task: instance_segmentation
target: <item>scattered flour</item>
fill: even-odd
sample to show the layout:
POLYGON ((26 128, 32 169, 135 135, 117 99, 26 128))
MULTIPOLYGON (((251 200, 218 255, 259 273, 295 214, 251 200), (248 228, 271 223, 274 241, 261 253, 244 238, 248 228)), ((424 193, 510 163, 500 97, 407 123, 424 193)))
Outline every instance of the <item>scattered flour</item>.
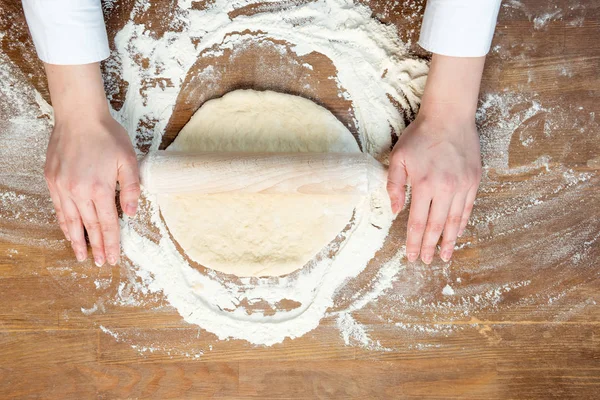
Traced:
POLYGON ((424 61, 407 57, 407 46, 399 40, 395 28, 380 23, 372 19, 370 8, 344 0, 323 0, 305 3, 277 12, 265 12, 231 18, 229 13, 245 3, 217 0, 205 10, 195 10, 187 0, 179 3, 179 11, 186 17, 179 32, 167 32, 160 40, 150 37, 144 25, 129 22, 116 36, 117 53, 123 67, 123 77, 129 84, 124 106, 116 115, 133 135, 142 117, 158 119, 151 147, 157 149, 162 139, 162 131, 168 122, 182 83, 188 71, 199 57, 213 56, 227 49, 236 49, 249 43, 260 43, 267 39, 286 41, 297 56, 315 52, 328 56, 337 68, 336 81, 352 101, 363 150, 380 157, 389 152, 391 141, 390 128, 397 133, 403 129, 403 119, 393 100, 409 111, 417 108, 428 70, 424 61), (170 82, 170 85, 147 88, 142 85, 148 70, 161 71, 156 81, 170 82), (146 58, 148 66, 141 68, 137 61, 140 55, 146 58), (139 102, 140 92, 148 100, 139 102))
POLYGON ((544 28, 551 20, 560 19, 562 16, 562 10, 560 9, 556 9, 556 10, 537 16, 533 19, 534 29, 538 30, 544 28))
POLYGON ((454 289, 448 284, 443 288, 442 293, 443 295, 450 296, 454 295, 455 293, 454 289))
MULTIPOLYGON (((119 334, 107 328, 102 325, 99 325, 100 330, 105 333, 113 337, 118 340, 120 339, 120 338, 119 334)), ((82 310, 83 312, 83 309, 82 310)))
MULTIPOLYGON (((538 4, 544 8, 543 12, 537 9, 533 11, 532 6, 528 5, 521 1, 515 0, 507 0, 509 1, 504 1, 502 5, 505 10, 517 10, 526 15, 533 24, 533 30, 539 30, 544 29, 550 21, 563 18, 563 10, 551 2, 538 4)), ((574 10, 571 6, 570 11, 574 10)), ((578 18, 574 19, 578 21, 578 18)))
MULTIPOLYGON (((98 306, 99 305, 95 304, 90 308, 86 308, 88 309, 82 307, 81 310, 81 312, 85 315, 89 315, 93 314, 98 311, 98 306)), ((102 330, 106 332, 104 328, 103 330, 101 325, 101 328, 102 330)))
MULTIPOLYGON (((240 4, 219 0, 206 10, 197 10, 185 1, 179 3, 180 12, 185 16, 177 32, 168 32, 158 39, 152 38, 146 31, 146 27, 131 21, 116 36, 116 48, 123 67, 123 77, 129 84, 123 108, 113 113, 134 135, 140 120, 147 118, 158 120, 150 148, 157 149, 162 139, 162 130, 168 122, 185 76, 199 56, 217 55, 228 49, 233 50, 247 43, 262 43, 266 38, 285 41, 296 55, 302 56, 315 51, 327 56, 337 68, 335 78, 344 97, 352 100, 356 125, 363 150, 384 161, 391 148, 392 133, 404 129, 404 121, 396 104, 408 110, 417 110, 428 68, 424 61, 408 57, 406 45, 399 40, 395 28, 381 24, 371 17, 371 11, 365 6, 341 0, 321 0, 297 5, 284 11, 267 12, 231 17, 231 12, 238 8, 240 4), (160 71, 159 80, 170 84, 147 89, 141 83, 148 68, 160 71), (141 68, 136 61, 139 55, 146 57, 149 67, 141 68)), ((122 223, 122 248, 150 290, 163 293, 184 319, 215 334, 221 339, 232 338, 244 339, 252 343, 269 345, 300 336, 316 328, 329 309, 335 305, 335 292, 348 280, 360 274, 385 240, 393 217, 384 205, 388 194, 381 187, 356 208, 351 229, 345 233, 342 242, 330 245, 311 265, 297 273, 278 279, 240 279, 238 283, 223 279, 211 272, 204 274, 191 267, 177 250, 160 216, 153 197, 146 194, 151 203, 151 222, 158 230, 161 237, 157 243, 138 233, 127 218, 122 223), (258 298, 275 308, 280 301, 292 301, 302 306, 273 314, 250 313, 242 304, 252 304, 258 298), (332 259, 325 254, 331 250, 338 252, 332 259)), ((350 315, 338 317, 342 321, 349 321, 350 315)), ((210 67, 202 73, 212 73, 210 67)))
MULTIPOLYGON (((80 309, 86 315, 103 312, 108 306, 172 311, 174 306, 185 319, 205 329, 190 326, 184 347, 181 340, 170 342, 165 332, 99 326, 103 332, 146 356, 158 352, 166 356, 198 358, 218 345, 219 337, 248 338, 254 343, 270 344, 303 334, 316 327, 321 319, 330 319, 340 331, 340 342, 375 351, 386 351, 398 345, 386 345, 379 323, 385 323, 415 351, 439 347, 434 338, 478 327, 464 322, 496 311, 517 310, 527 318, 532 309, 544 318, 567 319, 598 302, 587 297, 564 313, 557 306, 593 274, 580 274, 582 282, 572 283, 572 269, 588 271, 596 266, 600 227, 597 222, 573 212, 568 205, 588 202, 592 216, 597 204, 587 195, 598 185, 597 161, 587 160, 588 170, 561 164, 563 155, 536 147, 545 139, 562 140, 554 131, 573 133, 560 146, 570 151, 599 129, 594 113, 577 104, 570 108, 553 106, 533 95, 502 92, 484 94, 477 116, 485 168, 481 191, 466 235, 457 247, 456 259, 444 267, 405 264, 401 250, 374 272, 366 263, 383 242, 387 226, 368 241, 371 254, 345 264, 351 267, 338 278, 333 260, 321 260, 295 276, 273 282, 266 280, 226 281, 215 275, 176 270, 172 281, 152 258, 165 256, 172 265, 186 266, 185 261, 161 231, 156 209, 151 208, 147 216, 159 233, 140 230, 131 220, 122 221, 126 253, 140 253, 122 266, 119 277, 99 277, 100 270, 72 262, 45 267, 67 293, 86 293, 85 281, 90 281, 86 299, 93 307, 80 309), (281 298, 294 299, 302 305, 280 313, 250 310, 261 299, 274 306, 281 298), (511 165, 511 147, 520 145, 536 157, 519 165, 511 165), (528 134, 522 126, 537 119, 545 121, 538 136, 528 134), (372 276, 367 287, 356 291, 347 283, 360 276, 372 276), (460 250, 478 250, 478 265, 464 263, 460 250), (197 340, 213 340, 210 330, 216 331, 213 343, 200 349, 197 340), (502 241, 510 236, 517 245, 505 250, 502 241), (182 287, 194 289, 182 295, 173 292, 182 287), (552 221, 561 221, 562 230, 556 231, 552 221), (458 295, 451 286, 460 283, 458 295), (304 309, 308 316, 296 318, 304 309), (425 322, 423 314, 433 315, 425 322)), ((368 9, 345 1, 316 1, 286 10, 229 18, 226 12, 247 2, 214 1, 207 10, 194 10, 192 1, 180 1, 173 30, 156 39, 145 26, 130 21, 116 37, 116 51, 106 65, 122 74, 129 87, 124 106, 113 112, 134 137, 139 121, 158 120, 147 138, 153 149, 159 145, 186 73, 199 56, 237 48, 245 42, 273 36, 288 41, 297 55, 317 50, 332 60, 339 71, 331 78, 339 85, 339 96, 351 100, 363 149, 384 159, 390 143, 390 130, 402 130, 404 122, 386 94, 406 108, 416 111, 420 90, 426 77, 426 66, 421 60, 405 59, 406 49, 391 29, 371 19, 368 9), (142 84, 146 78, 157 78, 162 84, 147 87, 142 84), (147 64, 144 68, 137 61, 142 55, 147 64)), ((0 49, 0 138, 9 145, 0 147, 0 217, 9 224, 0 228, 0 240, 57 251, 68 249, 57 228, 42 176, 45 148, 52 124, 52 109, 0 49)), ((533 13, 520 2, 507 1, 504 8, 523 11, 539 29, 562 15, 555 10, 533 13)), ((218 82, 219 72, 211 67, 200 73, 218 82)), ((132 16, 148 8, 151 3, 139 0, 132 16)), ((568 20, 564 11, 566 24, 580 27, 585 21, 583 17, 568 20)), ((365 207, 360 224, 376 214, 365 207)), ((352 247, 350 240, 342 243, 350 259, 352 247)), ((117 3, 107 1, 105 12, 110 12, 117 3)), ((8 259, 18 254, 9 250, 8 259)))

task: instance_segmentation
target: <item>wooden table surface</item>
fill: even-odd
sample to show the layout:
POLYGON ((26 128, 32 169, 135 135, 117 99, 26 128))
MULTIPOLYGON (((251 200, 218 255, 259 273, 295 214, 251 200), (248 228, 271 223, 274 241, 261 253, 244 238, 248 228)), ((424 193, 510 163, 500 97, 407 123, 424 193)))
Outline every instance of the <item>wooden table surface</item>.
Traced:
MULTIPOLYGON (((276 398, 373 399, 412 398, 566 398, 597 399, 600 388, 600 276, 599 272, 600 202, 599 189, 600 143, 600 4, 596 1, 504 1, 483 81, 479 118, 485 173, 472 223, 450 264, 437 260, 429 267, 417 262, 405 267, 391 294, 353 314, 374 342, 364 347, 355 336, 346 344, 333 318, 322 319, 320 327, 300 338, 266 348, 238 340, 220 341, 213 335, 186 323, 161 295, 135 292, 135 276, 127 266, 97 268, 90 262, 76 263, 53 218, 47 193, 39 189, 47 135, 32 144, 6 137, 6 125, 23 116, 14 103, 37 104, 32 87, 48 100, 42 65, 36 58, 19 1, 0 0, 0 72, 15 79, 0 90, 0 225, 0 398, 58 398, 62 399, 113 398, 276 398), (26 152, 5 151, 27 145, 26 152), (448 284, 456 294, 441 293, 448 284)), ((187 79, 164 137, 170 141, 202 101, 241 86, 298 93, 317 100, 353 129, 347 105, 328 84, 294 87, 295 82, 229 63, 230 78, 200 94, 187 79)), ((424 1, 365 1, 382 22, 396 24, 402 40, 416 42, 424 1)), ((160 36, 173 27, 161 22, 171 16, 175 1, 154 2, 141 18, 151 34, 160 36)), ((106 13, 110 40, 128 20, 134 0, 111 3, 106 13)), ((406 210, 397 219, 381 252, 390 253, 405 239, 406 210)), ((112 68, 106 70, 112 107, 121 107, 126 87, 112 68)), ((327 59, 313 54, 311 61, 323 75, 333 68, 327 59)), ((242 65, 257 63, 258 55, 249 48, 242 65)), ((378 271, 377 259, 366 269, 364 280, 378 271)), ((138 129, 150 131, 155 121, 147 121, 138 129)), ((413 44, 414 56, 427 56, 413 44)), ((198 64, 223 61, 200 59, 198 64)), ((47 121, 33 117, 31 124, 47 121)))

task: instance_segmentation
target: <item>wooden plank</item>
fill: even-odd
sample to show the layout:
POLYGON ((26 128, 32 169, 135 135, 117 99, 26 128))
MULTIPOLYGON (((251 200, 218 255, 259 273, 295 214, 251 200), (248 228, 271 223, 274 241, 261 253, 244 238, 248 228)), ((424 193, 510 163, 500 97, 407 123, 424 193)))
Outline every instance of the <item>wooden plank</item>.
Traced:
POLYGON ((95 361, 97 357, 98 341, 98 331, 82 331, 67 332, 59 331, 15 332, 0 332, 0 345, 2 349, 0 356, 0 365, 23 371, 30 369, 34 371, 45 366, 56 365, 67 363, 81 363, 95 361))
POLYGON ((494 366, 471 360, 460 361, 445 359, 437 359, 426 361, 365 361, 361 362, 353 361, 291 363, 278 363, 264 362, 258 366, 253 363, 240 363, 240 398, 289 399, 350 399, 435 398, 497 398, 500 387, 494 366))
POLYGON ((92 399, 131 399, 144 398, 163 399, 234 398, 238 385, 238 363, 157 363, 151 365, 133 363, 125 365, 105 365, 93 363, 50 365, 34 370, 29 374, 23 374, 18 370, 0 367, 0 397, 5 398, 35 398, 69 400, 92 399))

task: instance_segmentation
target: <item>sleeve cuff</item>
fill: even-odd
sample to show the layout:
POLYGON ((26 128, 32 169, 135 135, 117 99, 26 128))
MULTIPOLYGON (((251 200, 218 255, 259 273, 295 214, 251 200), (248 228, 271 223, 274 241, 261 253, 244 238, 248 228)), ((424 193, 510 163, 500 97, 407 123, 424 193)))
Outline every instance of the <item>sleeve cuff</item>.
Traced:
POLYGON ((457 57, 478 57, 486 55, 489 51, 493 37, 501 0, 428 0, 420 33, 419 45, 426 50, 438 54, 457 57))
POLYGON ((110 53, 100 0, 23 0, 24 11, 28 24, 39 58, 46 63, 62 65, 72 65, 93 63, 106 59, 110 53))

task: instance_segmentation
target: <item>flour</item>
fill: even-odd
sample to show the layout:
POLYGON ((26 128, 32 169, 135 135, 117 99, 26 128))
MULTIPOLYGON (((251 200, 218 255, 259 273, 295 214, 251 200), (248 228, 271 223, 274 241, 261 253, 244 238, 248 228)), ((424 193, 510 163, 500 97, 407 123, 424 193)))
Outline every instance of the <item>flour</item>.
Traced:
POLYGON ((5 252, 8 257, 12 259, 14 257, 19 254, 19 251, 16 249, 7 249, 6 252, 5 252))
MULTIPOLYGON (((99 305, 95 304, 90 308, 87 308, 81 307, 81 312, 85 315, 91 315, 96 312, 98 311, 98 306, 99 305)), ((104 332, 104 329, 103 330, 104 332)))
POLYGON ((285 11, 238 16, 230 20, 228 13, 244 4, 254 3, 217 0, 206 10, 191 9, 192 1, 179 1, 179 8, 183 24, 181 32, 166 32, 162 38, 155 40, 147 32, 145 26, 129 22, 116 36, 117 52, 123 66, 123 79, 129 83, 129 90, 122 111, 115 113, 131 134, 135 134, 139 119, 145 116, 158 119, 151 148, 157 149, 161 141, 161 133, 169 119, 182 83, 187 72, 200 55, 205 57, 217 54, 226 49, 235 49, 247 42, 260 43, 269 38, 286 41, 295 54, 300 56, 313 52, 321 53, 331 59, 337 69, 336 79, 352 101, 363 150, 382 158, 389 152, 391 140, 390 131, 399 132, 404 128, 404 119, 391 99, 407 110, 416 110, 422 92, 428 68, 422 60, 407 58, 407 46, 399 40, 394 27, 384 25, 371 18, 371 12, 367 7, 344 0, 324 0, 295 5, 285 11), (162 71, 154 80, 169 83, 164 86, 144 87, 142 83, 147 71, 162 71), (141 55, 149 66, 141 70, 137 60, 141 55), (146 99, 140 103, 139 93, 146 99))
POLYGON ((451 296, 455 294, 455 292, 453 288, 448 284, 443 288, 442 293, 443 294, 447 296, 451 296))
MULTIPOLYGON (((540 13, 538 10, 532 10, 531 7, 518 0, 509 0, 503 3, 503 7, 506 9, 512 9, 522 11, 533 24, 533 30, 541 30, 547 27, 548 23, 551 21, 561 19, 563 16, 563 11, 556 5, 549 1, 547 4, 541 3, 539 4, 546 9, 540 13)), ((572 11, 575 7, 572 6, 568 8, 572 11)))
MULTIPOLYGON (((320 324, 314 335, 327 335, 328 329, 339 330, 339 343, 375 351, 403 348, 418 351, 441 346, 438 340, 465 330, 475 330, 498 313, 509 313, 525 320, 562 321, 590 311, 598 301, 587 297, 596 277, 600 225, 593 217, 597 214, 598 153, 586 153, 587 149, 597 150, 598 119, 582 94, 582 104, 565 104, 549 96, 541 97, 529 91, 519 94, 494 86, 494 92, 482 94, 477 121, 481 136, 484 177, 472 219, 450 263, 434 262, 431 266, 404 262, 402 251, 366 265, 366 258, 347 263, 357 268, 344 273, 346 280, 337 282, 330 276, 324 277, 339 289, 324 291, 314 285, 322 270, 315 264, 308 275, 299 274, 284 287, 267 280, 220 281, 217 276, 205 275, 200 283, 208 283, 204 296, 215 295, 215 300, 193 309, 199 298, 168 296, 168 292, 191 287, 186 274, 176 271, 171 282, 155 262, 157 257, 173 257, 176 266, 186 262, 158 228, 157 210, 145 204, 138 217, 153 222, 149 228, 130 220, 122 221, 125 245, 139 252, 137 261, 124 258, 120 269, 101 268, 70 259, 41 266, 40 273, 52 278, 71 302, 80 299, 84 314, 131 312, 162 315, 151 328, 133 327, 120 319, 102 318, 103 335, 129 346, 141 355, 168 358, 201 358, 228 347, 218 337, 246 338, 256 326, 267 325, 276 331, 275 335, 257 328, 253 343, 272 343, 301 335, 320 324), (301 327, 271 322, 276 301, 287 296, 309 302, 286 307, 281 316, 292 317, 307 306, 310 314, 301 327), (580 156, 577 163, 564 164, 565 155, 556 149, 580 156), (190 325, 180 321, 175 311, 189 316, 190 325), (243 328, 240 334, 227 325, 232 320, 243 328), (441 293, 447 284, 456 292, 448 297, 441 293), (210 334, 204 327, 211 326, 219 335, 210 334), (528 157, 514 157, 522 149, 528 157), (208 309, 205 319, 197 317, 208 309), (308 288, 309 294, 296 293, 308 288)), ((118 75, 123 74, 128 89, 126 99, 111 112, 128 128, 139 153, 158 147, 188 69, 200 57, 225 51, 240 51, 240 45, 265 39, 262 45, 287 55, 287 45, 267 42, 267 27, 305 52, 312 46, 326 52, 342 75, 333 72, 329 80, 338 84, 338 97, 352 101, 357 128, 363 149, 375 153, 389 144, 389 132, 405 125, 381 94, 404 85, 408 98, 398 103, 414 112, 419 96, 410 86, 421 87, 427 71, 424 62, 404 59, 405 47, 388 29, 369 19, 369 11, 350 2, 329 1, 228 19, 227 10, 252 3, 215 1, 209 10, 190 10, 190 2, 181 2, 174 15, 165 15, 173 29, 156 36, 151 27, 129 22, 116 38, 116 51, 105 64, 109 99, 119 99, 118 75), (393 63, 404 80, 395 81, 382 67, 393 63), (329 30, 337 30, 335 43, 328 43, 329 30), (251 35, 262 26, 265 34, 251 35), (232 35, 228 30, 249 28, 232 35), (139 130, 140 120, 150 127, 139 130), (288 29, 299 23, 300 31, 288 29)), ((52 127, 52 110, 25 76, 0 48, 0 138, 8 145, 0 146, 0 239, 19 251, 4 257, 9 270, 30 253, 29 246, 68 258, 68 246, 56 224, 42 174, 47 141, 52 127)), ((526 13, 533 33, 533 18, 555 11, 548 5, 534 12, 516 1, 507 1, 502 12, 526 13)), ((385 243, 383 234, 366 239, 375 248, 382 244, 389 249, 404 241, 403 226, 396 226, 385 243)), ((526 59, 530 50, 504 43, 494 48, 503 58, 526 59)), ((210 66, 197 73, 208 88, 219 83, 223 71, 210 66)), ((588 21, 563 9, 565 24, 586 25, 588 21)), ((132 18, 151 5, 138 0, 132 18)), ((107 12, 121 4, 110 2, 107 12)), ((18 274, 37 274, 18 269, 18 274)))
POLYGON ((543 28, 552 20, 556 19, 560 19, 562 16, 562 11, 561 9, 557 9, 552 12, 537 16, 533 19, 534 29, 538 30, 543 28))
MULTIPOLYGON (((295 274, 280 278, 241 278, 239 283, 219 279, 214 273, 202 274, 189 266, 176 249, 156 211, 152 214, 152 221, 160 230, 162 237, 158 245, 136 232, 126 219, 122 225, 122 244, 125 253, 139 269, 145 279, 145 283, 151 290, 163 292, 186 321, 198 325, 222 338, 241 338, 253 343, 270 345, 283 341, 286 337, 293 338, 298 337, 316 328, 330 307, 334 306, 334 294, 345 281, 359 274, 386 238, 391 219, 386 209, 372 210, 370 202, 363 201, 356 209, 355 227, 352 236, 344 238, 334 259, 327 258, 324 254, 309 267, 295 274), (243 300, 261 299, 274 306, 285 299, 302 305, 298 308, 287 311, 279 311, 273 315, 250 313, 241 305, 243 300), (382 228, 374 228, 374 221, 382 228)), ((381 197, 387 194, 383 191, 372 195, 381 197)))
MULTIPOLYGON (((404 129, 404 120, 395 103, 408 110, 417 109, 427 73, 426 62, 407 57, 406 45, 399 40, 394 27, 384 25, 371 18, 368 7, 345 1, 328 0, 298 4, 286 10, 231 17, 229 13, 240 6, 239 2, 217 1, 206 10, 194 10, 191 2, 180 1, 178 13, 181 17, 180 32, 166 32, 162 38, 153 39, 144 26, 129 22, 116 37, 116 48, 123 67, 123 78, 130 84, 123 108, 113 114, 134 134, 141 118, 152 118, 157 120, 150 148, 156 150, 161 142, 161 133, 168 121, 184 78, 197 58, 218 55, 228 49, 233 51, 246 43, 263 43, 267 39, 284 40, 288 45, 275 44, 282 55, 289 47, 298 57, 316 51, 329 57, 338 71, 332 78, 338 83, 340 95, 352 101, 356 125, 363 150, 384 161, 391 148, 392 133, 404 129), (140 85, 148 69, 162 71, 155 81, 166 83, 149 88, 140 85), (137 55, 143 55, 149 67, 141 69, 137 62, 137 55)), ((177 250, 153 205, 151 221, 159 230, 161 238, 157 244, 137 232, 126 218, 122 224, 122 241, 124 252, 132 261, 150 289, 163 292, 185 320, 211 332, 222 338, 241 338, 253 343, 269 345, 300 336, 317 327, 320 321, 335 303, 335 293, 345 281, 358 275, 385 241, 392 219, 391 211, 384 207, 387 197, 385 190, 380 188, 372 193, 371 198, 356 206, 353 230, 341 234, 341 242, 335 245, 336 255, 333 259, 327 255, 331 248, 325 249, 306 269, 287 277, 276 279, 241 279, 239 283, 224 281, 209 272, 204 274, 192 268, 177 250), (285 311, 279 310, 273 315, 250 313, 242 304, 252 304, 259 298, 273 307, 284 300, 301 304, 298 308, 285 311)), ((200 73, 207 75, 216 74, 210 66, 200 73)))

